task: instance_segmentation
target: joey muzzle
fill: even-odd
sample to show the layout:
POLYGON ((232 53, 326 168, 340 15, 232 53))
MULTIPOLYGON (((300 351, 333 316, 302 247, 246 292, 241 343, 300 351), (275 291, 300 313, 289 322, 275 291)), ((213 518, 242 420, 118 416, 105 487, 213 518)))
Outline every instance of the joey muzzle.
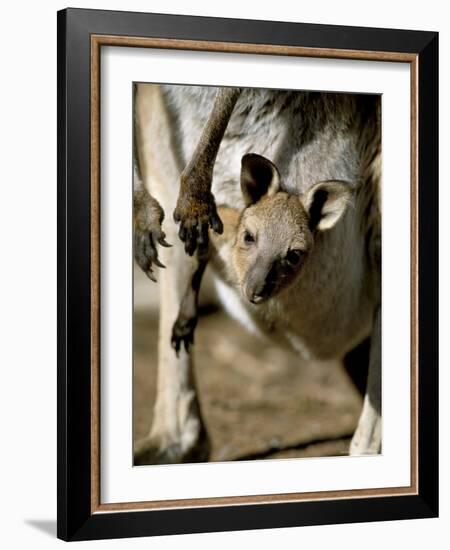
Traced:
POLYGON ((278 284, 281 264, 280 260, 270 261, 257 260, 249 271, 244 286, 244 291, 245 295, 250 302, 254 304, 260 304, 272 296, 278 288, 278 284))

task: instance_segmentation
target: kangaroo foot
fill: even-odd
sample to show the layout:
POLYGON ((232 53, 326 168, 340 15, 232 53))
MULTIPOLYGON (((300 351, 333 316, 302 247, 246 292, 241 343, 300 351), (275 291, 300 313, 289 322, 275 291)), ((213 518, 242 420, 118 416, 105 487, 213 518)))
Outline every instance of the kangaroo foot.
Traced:
POLYGON ((162 438, 152 437, 150 436, 141 440, 136 443, 134 453, 134 465, 176 464, 183 463, 208 462, 211 451, 211 444, 206 432, 203 430, 197 440, 193 445, 187 447, 183 440, 169 442, 163 443, 162 438))
POLYGON ((189 193, 184 193, 181 191, 174 214, 174 220, 180 223, 179 232, 179 237, 184 243, 186 253, 192 256, 197 249, 200 255, 204 254, 208 248, 209 239, 208 230, 210 226, 218 234, 223 233, 223 223, 218 215, 213 195, 209 192, 197 196, 189 193))
POLYGON ((158 258, 158 253, 157 244, 166 247, 172 246, 165 239, 165 234, 161 227, 162 222, 164 218, 164 211, 156 200, 146 192, 137 203, 135 199, 134 210, 135 224, 134 233, 134 256, 139 266, 152 281, 156 282, 155 275, 153 269, 154 266, 161 268, 165 267, 158 258))
POLYGON ((171 343, 178 356, 178 354, 183 344, 187 353, 189 353, 190 349, 194 342, 194 336, 195 330, 197 323, 197 317, 192 318, 188 318, 178 317, 176 321, 173 326, 172 332, 171 343))
POLYGON ((353 456, 372 454, 377 454, 381 452, 381 417, 370 405, 369 401, 366 399, 364 404, 362 417, 359 423, 351 442, 349 450, 349 454, 353 456))

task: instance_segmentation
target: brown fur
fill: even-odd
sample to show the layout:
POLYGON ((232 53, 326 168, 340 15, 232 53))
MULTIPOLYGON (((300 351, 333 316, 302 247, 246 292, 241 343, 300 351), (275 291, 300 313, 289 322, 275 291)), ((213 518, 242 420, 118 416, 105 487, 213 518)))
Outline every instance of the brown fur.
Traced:
MULTIPOLYGON (((235 275, 237 279, 237 286, 243 290, 249 273, 254 265, 264 259, 269 262, 277 256, 284 258, 290 250, 299 250, 304 254, 304 262, 313 246, 313 235, 309 228, 309 220, 306 212, 299 197, 282 192, 278 192, 272 197, 263 197, 259 202, 245 210, 242 215, 236 233, 232 256, 235 275), (245 233, 250 232, 255 235, 256 243, 249 246, 245 241, 245 233)), ((280 291, 288 287, 293 278, 287 278, 277 290, 280 291)))

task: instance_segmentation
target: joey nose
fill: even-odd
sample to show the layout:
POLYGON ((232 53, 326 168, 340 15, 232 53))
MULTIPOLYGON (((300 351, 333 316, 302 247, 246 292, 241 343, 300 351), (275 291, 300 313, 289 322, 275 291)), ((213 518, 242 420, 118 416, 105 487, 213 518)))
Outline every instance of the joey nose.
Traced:
POLYGON ((256 304, 261 303, 264 299, 263 293, 259 290, 249 281, 245 286, 245 293, 246 297, 251 303, 256 304))
POLYGON ((248 282, 245 288, 245 293, 247 298, 251 303, 255 304, 259 304, 263 302, 270 297, 272 290, 272 285, 265 280, 264 279, 261 283, 252 284, 252 281, 248 281, 248 282))
POLYGON ((264 302, 264 296, 256 294, 252 294, 254 295, 250 298, 250 300, 253 304, 257 304, 262 302, 263 300, 264 302))

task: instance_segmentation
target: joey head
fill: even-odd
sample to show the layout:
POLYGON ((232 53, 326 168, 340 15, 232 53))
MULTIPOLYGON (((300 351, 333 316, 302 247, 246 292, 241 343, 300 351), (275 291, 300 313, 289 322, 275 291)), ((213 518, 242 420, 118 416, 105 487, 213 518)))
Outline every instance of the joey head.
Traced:
POLYGON ((279 172, 273 163, 260 155, 248 154, 242 157, 241 186, 246 206, 240 218, 232 253, 233 265, 238 285, 244 297, 254 304, 259 304, 288 288, 301 274, 303 267, 313 252, 315 239, 318 233, 332 228, 339 220, 344 213, 351 198, 351 192, 345 183, 336 181, 326 181, 315 184, 303 196, 288 194, 282 190, 279 172))

